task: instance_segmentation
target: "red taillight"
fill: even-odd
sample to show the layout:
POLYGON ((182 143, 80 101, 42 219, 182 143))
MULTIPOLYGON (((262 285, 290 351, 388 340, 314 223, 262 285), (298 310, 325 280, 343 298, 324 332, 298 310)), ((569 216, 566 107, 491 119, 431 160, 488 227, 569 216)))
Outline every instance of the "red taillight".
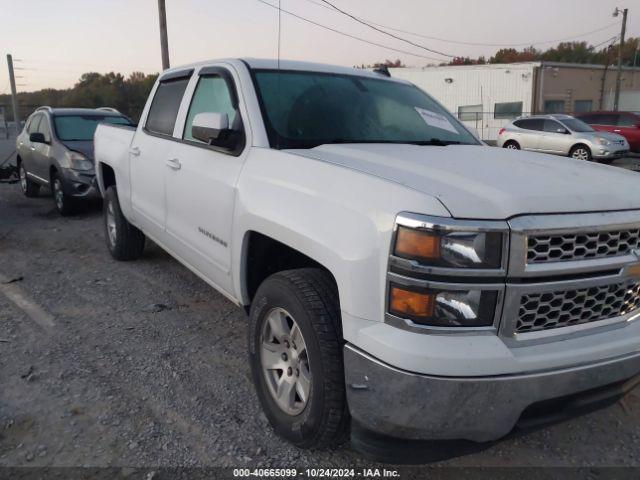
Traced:
POLYGON ((506 128, 501 128, 498 133, 498 135, 502 135, 504 133, 505 129, 506 128))

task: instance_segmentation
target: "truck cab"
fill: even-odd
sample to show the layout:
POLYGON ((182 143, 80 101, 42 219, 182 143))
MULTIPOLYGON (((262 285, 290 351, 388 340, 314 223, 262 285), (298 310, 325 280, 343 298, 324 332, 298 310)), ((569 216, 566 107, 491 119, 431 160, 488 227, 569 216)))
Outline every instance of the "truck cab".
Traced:
POLYGON ((103 195, 106 244, 115 259, 128 261, 141 257, 148 237, 247 313, 248 361, 261 405, 277 433, 302 448, 335 445, 346 439, 350 425, 395 438, 493 440, 505 435, 540 405, 556 402, 562 412, 604 399, 615 400, 635 386, 640 370, 640 206, 636 174, 607 166, 485 146, 430 96, 408 82, 361 70, 301 62, 231 59, 194 64, 164 71, 151 92, 137 128, 100 124, 94 138, 98 185, 103 195))

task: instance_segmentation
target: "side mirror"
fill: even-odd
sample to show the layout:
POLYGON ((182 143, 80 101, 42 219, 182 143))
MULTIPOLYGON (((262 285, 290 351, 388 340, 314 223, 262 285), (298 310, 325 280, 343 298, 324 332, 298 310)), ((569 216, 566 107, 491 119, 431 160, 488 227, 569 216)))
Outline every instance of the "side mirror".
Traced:
POLYGON ((570 132, 567 129, 563 128, 559 128, 555 131, 558 133, 563 134, 567 134, 570 132))
POLYGON ((227 113, 209 112, 204 112, 195 115, 192 124, 192 137, 211 145, 215 145, 225 141, 228 137, 231 131, 229 128, 229 119, 227 113))
POLYGON ((39 132, 34 132, 29 135, 29 139, 31 143, 46 143, 46 140, 44 134, 39 132))

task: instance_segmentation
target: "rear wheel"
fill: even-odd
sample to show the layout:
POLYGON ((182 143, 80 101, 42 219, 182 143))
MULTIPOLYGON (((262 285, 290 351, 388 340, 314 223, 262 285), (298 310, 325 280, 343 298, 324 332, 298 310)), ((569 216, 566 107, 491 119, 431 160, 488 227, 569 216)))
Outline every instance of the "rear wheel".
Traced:
POLYGON ((22 162, 19 165, 19 174, 21 190, 26 197, 37 197, 40 189, 40 185, 39 185, 28 178, 26 170, 22 162))
POLYGON ((75 213, 77 208, 76 199, 65 193, 63 189, 62 181, 55 171, 51 176, 51 187, 56 208, 61 215, 66 216, 75 213))
POLYGON ((569 156, 575 159, 589 161, 592 159, 591 151, 587 146, 583 145, 576 145, 570 150, 569 156))
POLYGON ((125 261, 138 259, 142 255, 145 244, 145 235, 125 218, 120 208, 117 192, 115 186, 111 186, 106 190, 103 205, 103 214, 106 242, 112 257, 118 260, 125 261))
POLYGON ((503 146, 503 148, 515 150, 520 150, 521 148, 519 144, 515 141, 514 141, 510 140, 512 141, 507 141, 503 146))
POLYGON ((264 411, 277 434, 301 448, 314 448, 338 445, 347 439, 349 417, 346 401, 339 308, 335 283, 324 270, 308 268, 279 272, 266 279, 257 291, 251 306, 249 333, 249 359, 256 391, 264 411))

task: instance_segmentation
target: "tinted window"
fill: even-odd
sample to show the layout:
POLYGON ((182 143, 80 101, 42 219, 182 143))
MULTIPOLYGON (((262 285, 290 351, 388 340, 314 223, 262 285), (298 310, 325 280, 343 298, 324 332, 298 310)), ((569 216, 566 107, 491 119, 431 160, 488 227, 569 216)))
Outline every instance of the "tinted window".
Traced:
POLYGON ((152 102, 147 119, 145 128, 152 132, 167 135, 172 135, 174 128, 177 114, 185 90, 190 78, 181 78, 160 83, 158 87, 152 102))
POLYGON ((507 102, 503 103, 496 103, 494 106, 494 119, 508 119, 515 118, 522 115, 523 103, 521 102, 507 102))
POLYGON ((94 133, 99 123, 105 123, 123 125, 129 125, 131 124, 127 118, 122 116, 88 115, 58 115, 54 117, 54 127, 58 138, 62 141, 89 141, 93 140, 94 133))
POLYGON ((414 143, 436 141, 478 144, 477 140, 449 113, 423 91, 412 85, 386 79, 343 74, 327 74, 308 72, 258 70, 255 74, 256 85, 261 101, 261 106, 271 145, 281 148, 312 148, 317 145, 335 143, 414 143))
POLYGON ((481 105, 470 105, 466 106, 462 106, 458 107, 458 119, 464 121, 477 121, 482 120, 482 116, 483 106, 481 105))
POLYGON ((581 112, 590 112, 592 109, 592 100, 576 100, 574 103, 574 112, 578 113, 581 112))
POLYGON ((599 114, 594 116, 595 118, 591 123, 602 125, 617 125, 619 115, 615 114, 599 114))
POLYGON ((222 77, 216 76, 209 76, 205 77, 201 77, 192 98, 191 103, 187 117, 184 134, 183 138, 191 141, 202 142, 192 137, 192 127, 193 119, 197 114, 206 112, 227 113, 229 120, 229 125, 233 127, 236 114, 236 112, 232 105, 232 100, 230 92, 226 82, 222 77))
POLYGON ((521 120, 514 122, 514 125, 524 129, 538 131, 542 131, 544 126, 544 119, 530 119, 528 120, 521 120))
POLYGON ((618 126, 631 127, 637 124, 638 123, 638 119, 631 115, 620 115, 618 121, 618 126))
POLYGON ((561 124, 554 120, 550 120, 546 119, 548 120, 544 120, 544 131, 546 132, 557 133, 561 133, 557 131, 560 130, 558 129, 565 130, 565 129, 561 124))
POLYGON ((29 123, 27 131, 29 134, 37 132, 42 115, 41 114, 37 114, 32 117, 29 123))
POLYGON ((547 100, 544 104, 544 109, 545 113, 563 113, 565 104, 563 100, 547 100))

